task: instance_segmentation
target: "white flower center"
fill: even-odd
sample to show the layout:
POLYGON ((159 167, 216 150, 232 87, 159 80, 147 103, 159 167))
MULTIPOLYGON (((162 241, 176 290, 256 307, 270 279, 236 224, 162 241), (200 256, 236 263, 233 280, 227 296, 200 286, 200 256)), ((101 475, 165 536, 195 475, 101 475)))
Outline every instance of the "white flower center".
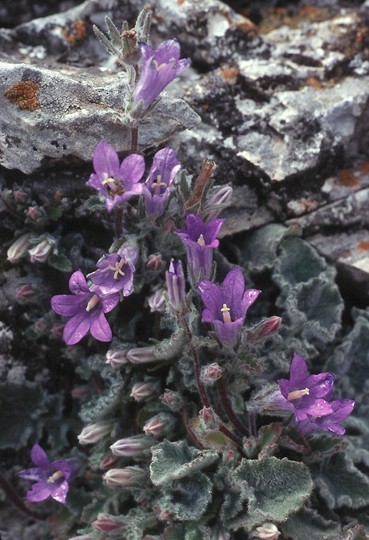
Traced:
POLYGON ((104 173, 103 178, 102 185, 105 185, 107 190, 108 194, 113 198, 119 195, 123 195, 125 191, 125 188, 122 181, 119 179, 113 177, 109 177, 108 173, 104 173))
POLYGON ((112 270, 114 273, 114 278, 115 280, 119 278, 118 277, 120 274, 122 277, 126 275, 125 274, 122 270, 123 265, 124 267, 125 261, 122 257, 119 261, 116 261, 115 265, 109 265, 108 268, 112 270))
POLYGON ((221 309, 222 314, 224 323, 228 323, 232 322, 230 312, 230 308, 225 304, 223 304, 223 306, 221 309))
POLYGON ((160 187, 165 187, 167 186, 166 183, 161 181, 162 177, 161 175, 158 175, 155 182, 152 183, 152 188, 155 194, 160 194, 160 187))
POLYGON ((200 234, 199 239, 198 237, 197 243, 201 246, 205 246, 205 240, 203 234, 200 234))
POLYGON ((86 311, 88 312, 92 310, 100 301, 100 299, 98 295, 96 294, 95 293, 89 301, 86 307, 86 311))
POLYGON ((59 470, 55 472, 48 478, 47 482, 49 483, 53 483, 61 479, 62 478, 64 478, 64 473, 61 471, 59 470))

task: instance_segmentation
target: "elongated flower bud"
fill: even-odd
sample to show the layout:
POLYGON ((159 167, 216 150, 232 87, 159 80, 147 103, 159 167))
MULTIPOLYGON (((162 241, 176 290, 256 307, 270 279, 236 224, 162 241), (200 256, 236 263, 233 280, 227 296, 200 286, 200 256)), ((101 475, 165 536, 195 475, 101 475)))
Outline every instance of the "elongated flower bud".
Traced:
POLYGON ((151 379, 144 381, 135 383, 132 387, 132 390, 130 396, 134 398, 137 401, 141 401, 152 396, 157 391, 159 387, 159 382, 155 379, 151 379))
POLYGON ((132 457, 137 457, 143 455, 147 449, 157 443, 157 440, 151 437, 144 436, 142 435, 138 435, 116 441, 110 448, 113 454, 117 456, 132 457))
POLYGON ((127 357, 128 350, 118 349, 115 350, 113 349, 107 351, 106 356, 106 363, 111 365, 114 369, 117 369, 123 365, 130 363, 127 357))
POLYGON ((159 413, 146 422, 143 429, 146 435, 150 435, 156 437, 164 436, 170 432, 174 426, 175 422, 175 417, 168 413, 159 413))
POLYGON ((79 444, 84 445, 96 443, 110 433, 112 429, 112 423, 96 423, 85 427, 82 431, 78 436, 79 444))
POLYGON ((156 355, 153 347, 144 347, 138 348, 130 349, 127 354, 127 358, 130 363, 134 364, 138 364, 154 362, 159 360, 156 355))
POLYGON ((209 199, 206 205, 206 209, 205 211, 207 221, 212 220, 218 217, 224 208, 230 205, 232 198, 233 193, 233 189, 230 185, 226 185, 217 189, 217 190, 209 199))
POLYGON ((49 256, 53 253, 55 249, 56 243, 55 239, 52 236, 48 235, 47 236, 40 241, 40 242, 30 249, 28 251, 30 258, 31 262, 33 263, 37 262, 42 263, 46 262, 49 256))
POLYGON ((116 518, 107 514, 98 514, 98 515, 97 519, 93 522, 92 521, 92 526, 95 530, 103 532, 109 532, 119 528, 122 527, 123 523, 116 518))
POLYGON ((27 233, 20 236, 9 248, 7 252, 7 260, 12 263, 17 262, 26 252, 30 244, 30 239, 32 235, 31 233, 27 233))
POLYGON ((163 312, 165 311, 166 303, 164 292, 161 288, 160 290, 158 290, 154 293, 148 298, 148 303, 151 312, 163 312))
POLYGON ((107 485, 113 487, 113 486, 130 487, 138 487, 142 486, 145 482, 147 478, 147 473, 141 468, 137 466, 133 466, 124 468, 116 469, 111 469, 102 477, 107 485))
POLYGON ((281 533, 279 531, 275 525, 271 523, 265 523, 261 526, 256 528, 255 535, 255 537, 264 540, 277 540, 281 533))
POLYGON ((166 273, 166 282, 169 295, 170 304, 176 311, 180 311, 183 306, 185 298, 185 280, 181 261, 176 261, 172 258, 169 269, 166 273))
POLYGON ((265 338, 274 334, 279 330, 282 320, 279 316, 273 316, 262 321, 256 325, 247 332, 247 341, 256 341, 265 338))

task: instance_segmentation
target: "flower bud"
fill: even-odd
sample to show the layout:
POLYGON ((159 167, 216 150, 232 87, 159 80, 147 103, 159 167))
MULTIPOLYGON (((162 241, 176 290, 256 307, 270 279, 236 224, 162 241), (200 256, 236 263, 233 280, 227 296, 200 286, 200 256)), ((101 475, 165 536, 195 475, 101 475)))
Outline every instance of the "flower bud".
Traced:
POLYGON ((146 482, 147 476, 146 471, 141 468, 137 466, 131 466, 126 468, 116 469, 110 469, 103 477, 103 479, 108 486, 113 487, 117 486, 124 487, 140 487, 146 482))
POLYGON ((141 401, 147 398, 152 396, 159 388, 159 384, 157 380, 153 378, 144 381, 135 383, 132 387, 130 396, 134 398, 137 401, 141 401))
POLYGON ((222 377, 223 371, 221 367, 216 363, 212 363, 212 364, 205 366, 202 367, 200 376, 201 380, 205 385, 209 385, 220 379, 222 377))
POLYGON ((81 399, 87 396, 89 393, 88 389, 84 386, 77 386, 79 387, 74 387, 71 391, 71 396, 75 399, 81 399))
POLYGON ((134 364, 138 364, 154 362, 159 360, 156 355, 153 347, 144 347, 138 348, 130 349, 127 354, 127 358, 130 363, 134 364))
POLYGON ((98 514, 98 515, 97 519, 93 522, 92 521, 92 526, 95 530, 103 532, 109 532, 113 530, 117 529, 123 526, 123 523, 116 518, 111 516, 107 514, 98 514))
POLYGON ((28 209, 26 216, 28 222, 32 222, 39 223, 43 221, 46 217, 46 213, 44 209, 42 207, 36 206, 30 206, 28 209))
POLYGON ((185 298, 185 280, 181 261, 175 261, 173 258, 170 263, 169 269, 166 273, 166 282, 169 295, 170 304, 176 311, 180 311, 183 306, 185 298))
POLYGON ((212 220, 218 217, 222 210, 230 205, 231 203, 233 193, 233 189, 230 185, 226 185, 217 189, 211 196, 208 201, 206 205, 206 221, 212 220))
POLYGON ((54 252, 56 243, 55 239, 51 235, 46 235, 41 241, 28 251, 32 263, 38 262, 41 263, 46 262, 49 256, 54 252))
POLYGON ((159 413, 147 421, 143 428, 144 433, 150 436, 159 437, 167 434, 171 431, 175 424, 175 417, 168 413, 159 413))
POLYGON ((256 341, 265 338, 274 334, 279 330, 282 320, 279 316, 273 316, 262 321, 258 324, 252 328, 248 330, 247 335, 247 341, 256 341))
POLYGON ((148 298, 148 303, 151 312, 163 312, 165 311, 166 303, 164 292, 161 288, 160 290, 158 290, 154 293, 148 298))
POLYGON ((106 363, 111 365, 112 368, 116 369, 124 365, 129 363, 129 361, 127 357, 127 354, 128 350, 126 349, 112 349, 107 351, 106 356, 106 363))
POLYGON ((95 423, 88 426, 86 426, 78 436, 79 444, 84 445, 96 443, 110 433, 112 429, 112 423, 95 423))
POLYGON ((112 452, 115 456, 134 457, 138 457, 143 455, 147 449, 157 443, 156 439, 142 435, 134 436, 116 441, 110 448, 112 452))
POLYGON ((26 252, 30 244, 30 239, 32 235, 31 233, 27 233, 20 236, 9 248, 7 252, 7 260, 12 263, 17 262, 26 252))
POLYGON ((161 269, 163 265, 163 261, 160 253, 155 253, 157 254, 153 254, 149 255, 147 262, 147 267, 153 271, 157 271, 161 269))
POLYGON ((68 540, 94 540, 94 537, 90 535, 79 535, 74 537, 73 537, 68 540))
POLYGON ((161 402, 169 407, 173 412, 177 412, 181 410, 183 406, 184 403, 183 398, 178 392, 173 391, 169 389, 165 389, 165 390, 164 394, 160 397, 161 402))
POLYGON ((277 540, 281 533, 279 531, 275 525, 271 523, 266 523, 261 526, 256 528, 256 530, 254 534, 256 538, 262 539, 263 540, 277 540))
POLYGON ((30 197, 28 193, 24 191, 19 190, 15 190, 13 193, 15 202, 18 204, 23 204, 27 203, 30 199, 30 197))
POLYGON ((65 324, 63 323, 55 323, 51 329, 51 334, 55 337, 59 338, 62 337, 65 324))
POLYGON ((113 455, 114 454, 109 453, 103 458, 99 465, 99 468, 102 470, 107 470, 114 466, 118 463, 119 459, 118 457, 113 455))
POLYGON ((207 430, 216 430, 219 428, 220 424, 220 419, 216 414, 214 410, 210 407, 202 407, 204 408, 200 410, 199 415, 200 420, 203 427, 207 430))
POLYGON ((16 296, 19 300, 24 301, 25 301, 33 297, 38 292, 36 288, 31 284, 23 284, 16 289, 16 296))

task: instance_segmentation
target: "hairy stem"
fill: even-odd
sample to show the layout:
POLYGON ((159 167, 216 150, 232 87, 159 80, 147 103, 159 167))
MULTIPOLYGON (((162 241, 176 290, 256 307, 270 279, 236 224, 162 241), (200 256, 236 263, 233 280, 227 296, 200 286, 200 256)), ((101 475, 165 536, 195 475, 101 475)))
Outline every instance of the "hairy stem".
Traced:
POLYGON ((217 385, 221 401, 222 406, 230 421, 233 425, 241 434, 245 436, 249 436, 249 432, 247 428, 242 424, 233 411, 229 402, 225 386, 224 381, 225 380, 221 379, 217 381, 217 385))

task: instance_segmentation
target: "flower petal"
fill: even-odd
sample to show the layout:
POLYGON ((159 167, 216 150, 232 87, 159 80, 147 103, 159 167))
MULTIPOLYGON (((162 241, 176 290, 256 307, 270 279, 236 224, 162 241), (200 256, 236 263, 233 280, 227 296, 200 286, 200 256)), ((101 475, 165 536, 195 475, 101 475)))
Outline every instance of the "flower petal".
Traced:
POLYGON ((144 173, 145 169, 145 162, 143 156, 136 154, 131 154, 126 157, 123 161, 120 167, 120 175, 123 179, 124 184, 127 191, 132 190, 133 186, 140 181, 144 173))
POLYGON ((39 467, 44 468, 50 465, 50 463, 45 452, 42 448, 37 442, 36 444, 34 444, 31 450, 31 458, 33 462, 33 463, 39 467))
POLYGON ((73 345, 79 342, 88 332, 90 328, 91 320, 91 314, 85 310, 80 312, 73 316, 66 324, 63 331, 63 339, 67 345, 73 345))
POLYGON ((69 486, 67 481, 63 481, 60 486, 55 486, 51 491, 50 496, 55 500, 60 503, 64 504, 66 499, 67 494, 69 489, 69 486))
POLYGON ((51 488, 52 484, 45 481, 40 481, 32 486, 32 488, 27 492, 26 496, 26 500, 30 502, 34 502, 34 503, 42 501, 46 499, 50 496, 51 492, 51 488))
POLYGON ((93 162, 94 168, 98 176, 101 177, 105 174, 104 173, 111 177, 117 176, 119 172, 119 158, 117 153, 114 147, 106 141, 102 141, 96 146, 93 157, 93 162))
POLYGON ((93 337, 99 341, 108 342, 112 340, 112 332, 108 322, 105 317, 104 313, 100 313, 98 317, 97 317, 92 321, 90 330, 93 337))

